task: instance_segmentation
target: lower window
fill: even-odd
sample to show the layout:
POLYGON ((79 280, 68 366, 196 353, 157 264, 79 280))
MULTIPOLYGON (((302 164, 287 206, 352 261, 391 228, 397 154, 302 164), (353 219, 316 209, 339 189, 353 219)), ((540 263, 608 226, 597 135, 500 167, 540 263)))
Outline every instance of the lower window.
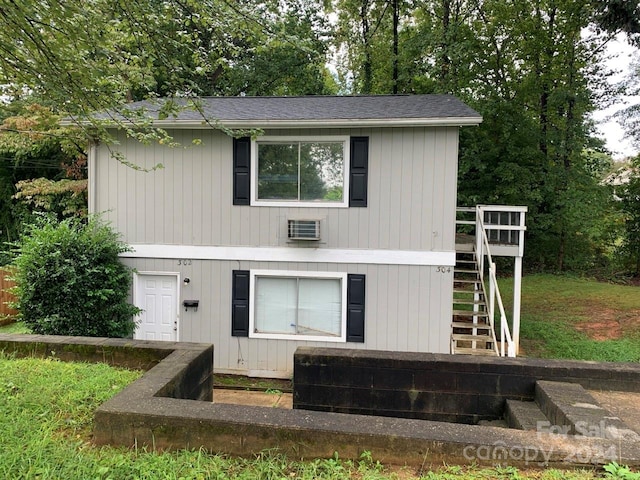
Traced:
POLYGON ((346 341, 346 273, 270 271, 251 271, 251 286, 250 290, 253 294, 253 307, 250 311, 250 337, 327 341, 346 341))

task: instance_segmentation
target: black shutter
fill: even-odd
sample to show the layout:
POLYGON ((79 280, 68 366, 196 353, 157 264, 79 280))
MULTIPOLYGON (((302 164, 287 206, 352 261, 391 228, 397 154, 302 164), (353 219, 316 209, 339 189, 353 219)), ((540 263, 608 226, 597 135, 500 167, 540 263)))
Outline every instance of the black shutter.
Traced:
POLYGON ((349 274, 347 277, 347 341, 364 343, 365 314, 365 275, 359 274, 349 274))
POLYGON ((349 207, 367 207, 368 162, 368 155, 369 137, 351 137, 350 142, 350 154, 349 207))
POLYGON ((234 270, 232 273, 232 336, 241 337, 249 337, 249 278, 249 271, 245 270, 234 270))
POLYGON ((251 154, 251 141, 249 137, 234 138, 233 143, 233 205, 250 205, 250 176, 251 154))

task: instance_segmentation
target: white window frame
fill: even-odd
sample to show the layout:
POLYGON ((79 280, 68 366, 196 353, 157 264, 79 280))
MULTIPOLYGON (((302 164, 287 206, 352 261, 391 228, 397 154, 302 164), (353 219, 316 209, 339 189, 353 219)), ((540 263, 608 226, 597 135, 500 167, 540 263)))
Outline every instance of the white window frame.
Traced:
POLYGON ((350 155, 350 136, 334 136, 265 136, 252 140, 251 151, 251 206, 258 206, 285 207, 307 207, 348 208, 349 204, 349 177, 350 155), (272 143, 285 143, 287 142, 308 142, 331 143, 343 143, 343 202, 317 201, 279 200, 258 200, 258 145, 272 143))
POLYGON ((250 270, 250 297, 249 320, 249 337, 259 339, 267 339, 332 342, 346 342, 347 296, 347 273, 335 272, 320 272, 277 270, 250 270), (298 278, 337 279, 341 281, 341 336, 335 336, 303 335, 293 334, 271 333, 255 332, 255 310, 257 305, 256 298, 256 277, 298 278))

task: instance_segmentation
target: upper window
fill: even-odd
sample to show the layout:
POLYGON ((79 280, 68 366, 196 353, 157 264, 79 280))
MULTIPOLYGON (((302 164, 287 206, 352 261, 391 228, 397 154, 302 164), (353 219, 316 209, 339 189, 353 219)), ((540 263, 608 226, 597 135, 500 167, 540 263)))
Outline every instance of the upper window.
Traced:
POLYGON ((253 203, 272 206, 335 206, 344 207, 348 206, 348 170, 349 160, 348 137, 265 137, 253 142, 253 176, 253 203))
POLYGON ((251 271, 252 292, 254 300, 250 315, 250 337, 308 340, 339 341, 346 341, 346 274, 313 272, 251 271))

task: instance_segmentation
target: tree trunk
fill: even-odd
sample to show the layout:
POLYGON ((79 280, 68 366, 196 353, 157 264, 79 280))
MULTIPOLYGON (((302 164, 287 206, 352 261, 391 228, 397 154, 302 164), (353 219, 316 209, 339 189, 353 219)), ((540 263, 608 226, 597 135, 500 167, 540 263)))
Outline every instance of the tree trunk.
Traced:
POLYGON ((363 64, 363 71, 362 94, 370 94, 372 89, 372 60, 370 40, 370 28, 368 16, 369 4, 369 0, 363 0, 360 14, 364 57, 363 64))
POLYGON ((559 271, 563 271, 564 267, 564 262, 566 242, 566 238, 565 229, 563 223, 561 230, 559 241, 557 260, 557 267, 559 271))
POLYGON ((393 94, 398 94, 398 39, 399 9, 398 0, 393 0, 393 74, 392 72, 393 80, 393 94))
POLYGON ((443 85, 449 85, 450 68, 451 61, 448 55, 448 41, 450 24, 451 8, 451 0, 443 0, 442 30, 441 48, 442 50, 441 78, 443 85))

